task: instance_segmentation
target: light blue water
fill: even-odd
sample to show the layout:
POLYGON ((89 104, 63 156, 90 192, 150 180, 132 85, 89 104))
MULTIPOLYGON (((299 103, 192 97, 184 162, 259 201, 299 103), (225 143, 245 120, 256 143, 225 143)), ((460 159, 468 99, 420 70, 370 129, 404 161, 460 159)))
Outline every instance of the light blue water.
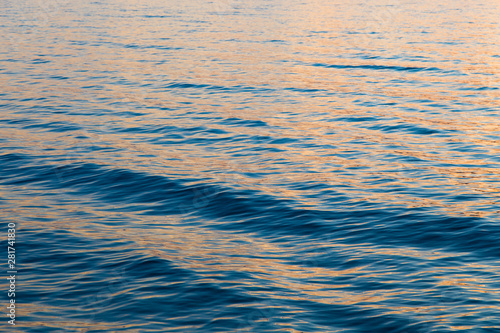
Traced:
MULTIPOLYGON (((286 1, 244 0, 197 1, 61 1, 42 3, 0 1, 0 214, 6 232, 8 221, 17 223, 17 325, 10 328, 5 315, 1 326, 13 332, 452 332, 500 332, 500 134, 500 81, 499 4, 494 1, 286 1)), ((2 284, 5 305, 8 286, 2 284)))

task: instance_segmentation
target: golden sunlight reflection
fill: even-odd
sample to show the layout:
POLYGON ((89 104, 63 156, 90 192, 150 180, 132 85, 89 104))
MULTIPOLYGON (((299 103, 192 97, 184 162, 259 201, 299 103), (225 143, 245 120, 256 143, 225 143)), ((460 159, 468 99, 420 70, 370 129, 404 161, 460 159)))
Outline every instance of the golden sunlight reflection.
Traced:
POLYGON ((25 261, 25 275, 18 285, 34 302, 20 301, 19 315, 26 329, 117 332, 168 331, 342 332, 355 322, 354 330, 390 331, 397 324, 400 331, 475 331, 492 327, 499 309, 497 230, 500 213, 500 42, 498 1, 307 0, 303 1, 232 0, 108 1, 50 3, 47 11, 35 4, 5 2, 2 7, 0 66, 2 89, 0 93, 0 218, 16 225, 25 261), (251 320, 238 314, 263 310, 277 313, 251 320), (126 286, 98 294, 111 284, 126 279, 126 286), (338 308, 337 326, 325 323, 338 308), (91 303, 79 301, 87 296, 95 298, 91 303))

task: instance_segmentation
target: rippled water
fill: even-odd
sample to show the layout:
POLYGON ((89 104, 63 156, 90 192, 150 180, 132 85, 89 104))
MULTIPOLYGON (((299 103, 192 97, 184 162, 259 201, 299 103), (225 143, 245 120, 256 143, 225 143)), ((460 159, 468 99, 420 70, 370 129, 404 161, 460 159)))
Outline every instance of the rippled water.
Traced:
POLYGON ((500 332, 500 82, 499 3, 493 0, 453 1, 279 1, 254 0, 84 1, 51 0, 45 3, 0 1, 0 80, 0 200, 2 221, 17 223, 18 305, 16 332, 500 332))

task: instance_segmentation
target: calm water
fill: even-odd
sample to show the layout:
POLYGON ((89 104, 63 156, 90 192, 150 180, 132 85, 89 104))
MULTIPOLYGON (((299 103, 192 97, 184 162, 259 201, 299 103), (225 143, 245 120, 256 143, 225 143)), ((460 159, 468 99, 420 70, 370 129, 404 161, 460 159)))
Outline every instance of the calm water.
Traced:
MULTIPOLYGON (((500 4, 494 0, 452 1, 228 0, 78 1, 19 2, 0 0, 0 204, 5 236, 8 222, 17 222, 17 326, 11 329, 4 311, 3 328, 15 332, 417 332, 500 332, 500 53, 499 30, 500 4)), ((5 305, 8 286, 4 279, 1 285, 5 305)))

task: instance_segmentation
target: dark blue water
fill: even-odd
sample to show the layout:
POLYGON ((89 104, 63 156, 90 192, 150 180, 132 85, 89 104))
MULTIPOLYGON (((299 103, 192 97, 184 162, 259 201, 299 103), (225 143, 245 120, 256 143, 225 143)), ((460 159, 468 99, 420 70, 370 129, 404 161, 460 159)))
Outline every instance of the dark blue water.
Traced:
MULTIPOLYGON (((499 4, 494 1, 280 1, 253 0, 83 1, 51 0, 45 3, 0 1, 0 214, 6 234, 8 222, 16 223, 17 303, 16 326, 11 328, 4 314, 2 330, 17 332, 419 332, 500 332, 500 81, 499 4)), ((6 305, 8 286, 5 279, 1 286, 6 305)))

